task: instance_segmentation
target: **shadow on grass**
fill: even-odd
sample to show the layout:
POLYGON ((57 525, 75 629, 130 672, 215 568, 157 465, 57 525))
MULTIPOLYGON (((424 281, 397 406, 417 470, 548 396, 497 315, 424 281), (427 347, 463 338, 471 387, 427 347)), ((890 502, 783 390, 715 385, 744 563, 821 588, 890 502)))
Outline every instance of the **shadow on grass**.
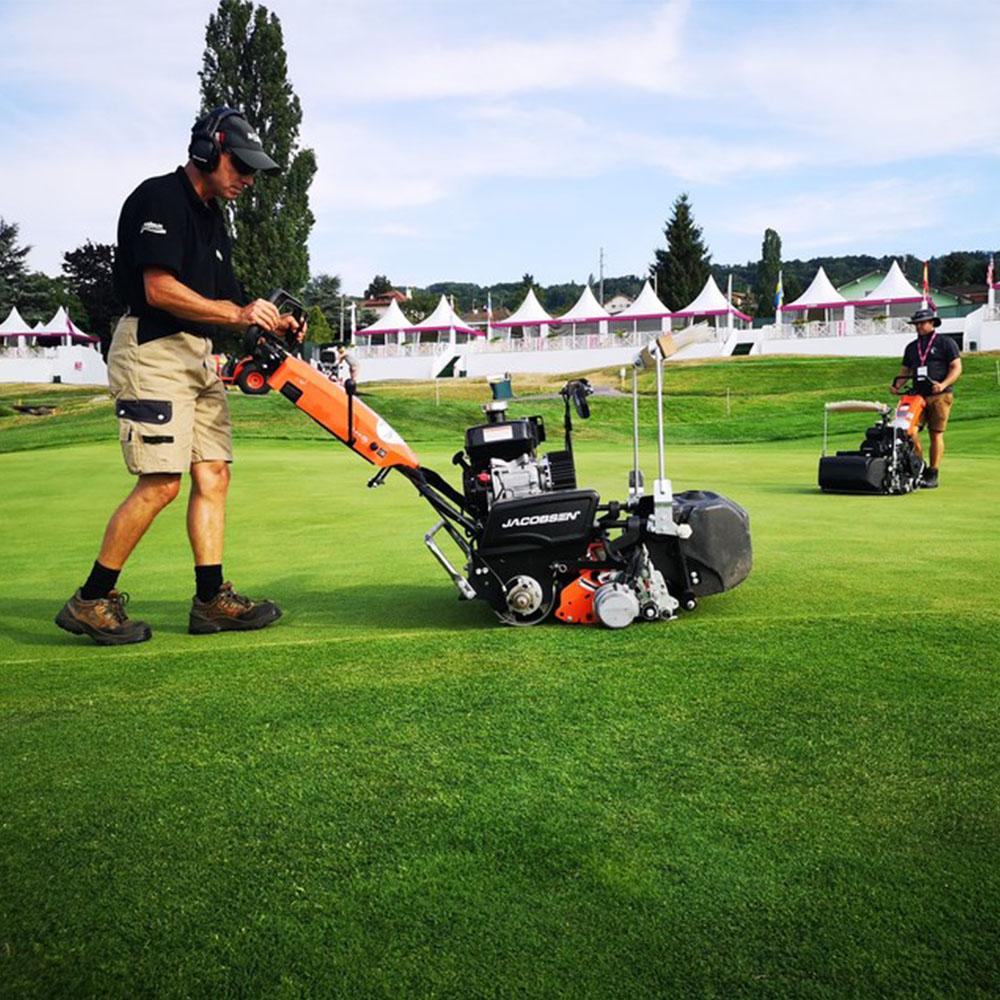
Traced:
POLYGON ((328 593, 306 592, 289 599, 289 618, 301 615, 318 624, 317 618, 324 619, 323 624, 332 627, 344 625, 376 632, 386 630, 471 630, 499 623, 484 602, 460 600, 455 590, 445 581, 436 585, 394 584, 358 586, 333 590, 328 593))
MULTIPOLYGON (((87 637, 74 635, 55 625, 54 620, 61 607, 61 602, 47 599, 4 600, 5 619, 0 629, 0 635, 13 641, 16 646, 46 646, 64 649, 83 644, 90 647, 91 641, 87 637)), ((130 617, 149 623, 155 634, 187 634, 189 605, 184 601, 137 601, 134 607, 129 609, 130 617)))
MULTIPOLYGON (((333 589, 329 592, 292 590, 286 587, 266 584, 259 588, 261 593, 275 594, 284 612, 282 623, 266 634, 287 637, 287 626, 303 632, 312 629, 325 636, 345 627, 374 634, 384 631, 411 630, 472 630, 500 624, 482 601, 461 601, 445 581, 439 585, 387 584, 383 586, 359 586, 333 589)), ((92 643, 87 637, 72 635, 53 624, 62 602, 46 599, 26 599, 4 601, 4 618, 0 633, 17 647, 49 647, 62 650, 92 643)), ((147 622, 152 628, 154 641, 157 635, 183 636, 187 634, 189 604, 184 601, 136 599, 129 610, 131 617, 147 622)))

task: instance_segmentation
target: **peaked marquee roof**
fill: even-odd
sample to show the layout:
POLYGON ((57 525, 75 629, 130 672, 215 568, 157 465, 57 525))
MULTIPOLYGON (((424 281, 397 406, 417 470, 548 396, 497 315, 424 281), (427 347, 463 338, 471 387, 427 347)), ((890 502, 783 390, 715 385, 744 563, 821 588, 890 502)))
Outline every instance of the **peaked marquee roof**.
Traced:
POLYGON ((495 327, 530 326, 553 323, 552 317, 544 309, 538 301, 533 289, 531 287, 522 303, 515 312, 506 319, 492 324, 495 327))
POLYGON ((635 320, 659 318, 670 316, 670 312, 661 301, 654 291, 650 281, 646 280, 638 297, 626 308, 612 317, 615 321, 624 319, 635 320))
POLYGON ((607 320, 611 316, 597 300, 589 284, 586 284, 576 304, 564 314, 557 319, 559 323, 581 323, 607 320))
POLYGON ((477 331, 467 325, 455 311, 446 296, 442 294, 435 310, 426 318, 415 326, 415 329, 426 331, 453 330, 470 334, 482 334, 482 331, 477 331))
POLYGON ((673 314, 677 316, 701 316, 726 315, 730 313, 750 322, 751 317, 732 306, 720 290, 713 277, 710 274, 700 294, 689 305, 673 314))
POLYGON ((24 320, 19 313, 16 307, 13 307, 3 323, 0 323, 0 334, 14 334, 29 333, 33 331, 31 325, 24 320))
POLYGON ((401 310, 397 300, 393 299, 383 316, 367 327, 356 332, 360 335, 369 335, 377 333, 388 333, 412 329, 414 325, 406 317, 401 310))
POLYGON ((782 311, 795 310, 803 310, 813 308, 831 308, 840 307, 847 304, 847 300, 835 289, 821 265, 809 286, 796 300, 783 306, 782 311))
POLYGON ((856 304, 889 304, 893 302, 914 302, 921 301, 923 296, 905 277, 897 261, 894 260, 884 279, 862 299, 855 300, 856 304))

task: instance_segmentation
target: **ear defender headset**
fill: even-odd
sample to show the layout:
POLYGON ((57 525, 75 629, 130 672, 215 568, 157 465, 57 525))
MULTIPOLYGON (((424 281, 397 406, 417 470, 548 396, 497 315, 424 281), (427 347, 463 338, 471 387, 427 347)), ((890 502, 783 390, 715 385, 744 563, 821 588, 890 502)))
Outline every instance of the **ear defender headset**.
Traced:
POLYGON ((222 124, 227 118, 235 116, 243 117, 242 111, 226 106, 219 106, 198 121, 192 129, 192 135, 188 150, 190 159, 205 173, 212 173, 219 164, 222 148, 218 135, 222 124))

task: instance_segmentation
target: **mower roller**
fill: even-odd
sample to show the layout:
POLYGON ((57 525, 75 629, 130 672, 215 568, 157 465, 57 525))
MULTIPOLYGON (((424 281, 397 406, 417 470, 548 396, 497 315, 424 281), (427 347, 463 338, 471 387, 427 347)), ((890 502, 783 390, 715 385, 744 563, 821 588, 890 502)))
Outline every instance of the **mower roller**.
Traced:
MULTIPOLYGON (((818 479, 820 489, 825 492, 860 493, 888 495, 897 495, 911 492, 919 486, 924 467, 916 437, 926 403, 924 397, 915 393, 904 393, 894 408, 880 402, 852 400, 827 403, 824 407, 823 449, 819 464, 818 479), (879 415, 877 422, 866 430, 864 439, 856 451, 839 451, 834 455, 827 455, 829 415, 836 412, 873 412, 879 415)), ((909 376, 898 376, 893 383, 898 389, 909 380, 909 376)))
MULTIPOLYGON (((452 463, 461 469, 462 490, 425 466, 392 427, 358 397, 353 380, 338 385, 291 353, 279 336, 252 327, 246 335, 245 352, 269 385, 378 470, 367 485, 377 488, 393 470, 408 480, 439 517, 424 538, 426 546, 457 588, 460 598, 485 600, 504 624, 530 627, 551 618, 567 623, 624 627, 636 622, 674 619, 679 609, 694 610, 699 598, 734 588, 750 573, 752 558, 748 515, 737 503, 710 491, 673 492, 664 470, 663 366, 668 345, 656 339, 636 358, 633 368, 633 461, 627 500, 602 503, 598 492, 577 485, 572 436, 572 414, 588 419, 591 388, 587 379, 571 379, 560 392, 564 405, 563 448, 540 455, 537 448, 547 439, 542 416, 508 418, 506 400, 493 400, 483 405, 485 422, 466 429, 463 450, 456 453, 452 463), (638 457, 638 370, 654 367, 657 387, 659 467, 652 493, 646 493, 638 457), (446 535, 461 554, 461 573, 438 544, 446 535)), ((302 321, 303 306, 280 290, 270 300, 302 321)))

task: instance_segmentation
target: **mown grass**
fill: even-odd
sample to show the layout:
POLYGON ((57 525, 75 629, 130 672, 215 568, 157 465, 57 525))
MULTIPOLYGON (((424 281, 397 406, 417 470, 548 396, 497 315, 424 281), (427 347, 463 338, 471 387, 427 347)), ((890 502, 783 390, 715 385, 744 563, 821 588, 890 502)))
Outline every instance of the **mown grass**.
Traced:
MULTIPOLYGON (((1000 757, 996 608, 1000 593, 1000 531, 991 512, 1000 493, 997 417, 954 422, 940 490, 899 498, 827 497, 814 491, 820 411, 813 403, 808 438, 740 445, 679 443, 681 421, 671 422, 667 457, 676 488, 718 488, 751 511, 756 566, 749 580, 674 623, 613 632, 573 628, 501 629, 482 605, 461 603, 420 542, 433 516, 401 479, 367 492, 369 469, 340 446, 316 439, 282 440, 294 423, 313 429, 284 399, 233 399, 237 436, 226 570, 242 588, 279 599, 287 616, 265 633, 205 638, 184 633, 192 582, 181 504, 168 509, 143 541, 121 581, 156 634, 146 645, 104 651, 55 630, 50 618, 86 572, 109 510, 129 485, 107 425, 94 442, 64 448, 57 417, 22 425, 30 449, 0 456, 0 512, 7 527, 0 592, 0 977, 5 995, 21 997, 994 997, 1000 986, 1000 757)), ((477 401, 470 391, 450 413, 393 385, 372 393, 429 465, 444 472, 477 401)), ((579 452, 582 480, 620 497, 629 460, 616 398, 600 397, 579 452)), ((974 370, 955 410, 992 398, 974 370)), ((864 384, 848 365, 837 395, 863 395, 864 384)), ((714 370, 692 377, 708 405, 714 370)), ((789 393, 819 391, 803 373, 789 393)))

